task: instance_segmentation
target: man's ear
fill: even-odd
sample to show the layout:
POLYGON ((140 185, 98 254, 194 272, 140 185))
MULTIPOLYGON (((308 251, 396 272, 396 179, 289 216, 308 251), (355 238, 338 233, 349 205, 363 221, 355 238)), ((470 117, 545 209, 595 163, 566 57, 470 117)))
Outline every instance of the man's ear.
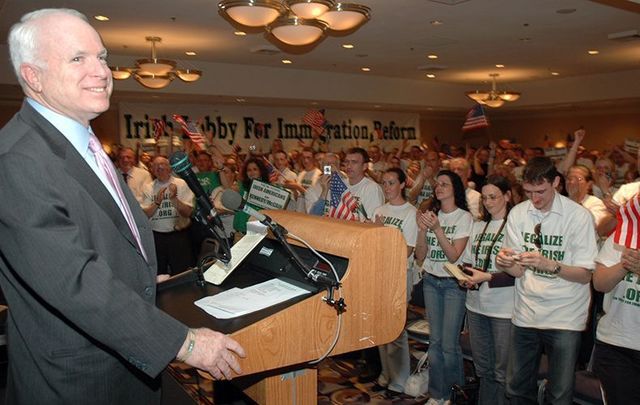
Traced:
POLYGON ((33 92, 38 93, 42 92, 41 73, 41 69, 35 65, 23 63, 20 67, 20 73, 22 78, 24 82, 33 92))
POLYGON ((552 184, 553 188, 556 190, 560 183, 560 176, 556 176, 552 184))

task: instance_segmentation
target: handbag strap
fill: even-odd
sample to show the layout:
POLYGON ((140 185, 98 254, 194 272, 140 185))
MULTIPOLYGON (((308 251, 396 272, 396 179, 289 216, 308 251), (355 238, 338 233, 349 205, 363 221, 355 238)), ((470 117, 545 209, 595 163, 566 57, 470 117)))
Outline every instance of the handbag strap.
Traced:
POLYGON ((420 359, 416 367, 415 372, 416 373, 420 373, 426 367, 425 364, 427 363, 428 357, 428 351, 426 351, 422 357, 420 359))

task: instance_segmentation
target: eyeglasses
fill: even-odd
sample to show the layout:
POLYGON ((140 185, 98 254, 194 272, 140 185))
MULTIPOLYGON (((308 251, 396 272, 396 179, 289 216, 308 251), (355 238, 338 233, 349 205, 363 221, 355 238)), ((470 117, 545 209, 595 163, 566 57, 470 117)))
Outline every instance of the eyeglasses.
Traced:
POLYGON ((440 182, 437 182, 436 185, 436 187, 443 187, 443 188, 447 187, 451 187, 452 185, 452 184, 440 182))
POLYGON ((570 176, 566 178, 567 181, 576 182, 580 182, 585 180, 585 178, 584 177, 576 176, 570 176))
POLYGON ((533 240, 533 242, 535 246, 537 249, 541 249, 541 223, 539 223, 535 225, 534 230, 535 237, 533 240))
POLYGON ((481 198, 482 201, 493 201, 497 200, 500 196, 498 195, 482 195, 481 198))

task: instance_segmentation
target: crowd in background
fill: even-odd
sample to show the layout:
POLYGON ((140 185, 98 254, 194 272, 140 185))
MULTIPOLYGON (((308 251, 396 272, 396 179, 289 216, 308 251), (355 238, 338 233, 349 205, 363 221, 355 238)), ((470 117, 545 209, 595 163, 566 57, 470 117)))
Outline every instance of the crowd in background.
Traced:
MULTIPOLYGON (((549 394, 551 403, 572 403, 574 368, 591 368, 594 316, 602 307, 602 292, 608 293, 603 308, 618 311, 605 318, 605 330, 597 335, 601 351, 624 348, 624 356, 639 359, 640 344, 627 342, 640 325, 635 310, 616 303, 615 293, 624 295, 626 286, 637 283, 640 263, 636 250, 621 248, 611 242, 619 208, 639 192, 637 155, 617 146, 610 150, 587 149, 582 146, 586 133, 581 128, 572 135, 565 154, 549 159, 543 146, 523 147, 505 139, 479 147, 441 144, 386 146, 382 143, 336 151, 300 142, 298 148, 285 150, 280 139, 274 139, 268 151, 234 149, 232 154, 221 154, 216 147, 188 153, 196 175, 224 223, 226 237, 232 243, 245 233, 248 215, 228 210, 221 202, 221 193, 230 188, 246 198, 255 179, 290 191, 286 210, 338 218, 331 194, 343 193, 336 181, 336 175, 355 198, 355 207, 340 218, 398 227, 406 239, 409 266, 407 272, 408 300, 415 284, 421 285, 427 319, 430 323, 430 404, 445 404, 452 384, 465 385, 459 337, 466 316, 477 375, 480 379, 480 403, 531 403, 541 352, 551 356, 549 394), (470 279, 460 283, 446 268, 446 262, 463 265, 470 279), (612 332, 612 328, 628 328, 626 332, 612 332)), ((148 217, 154 231, 160 273, 177 274, 196 263, 206 233, 190 220, 195 198, 183 180, 173 175, 166 156, 120 147, 113 158, 148 217)), ((378 384, 401 393, 410 373, 407 335, 404 331, 397 340, 379 348, 381 369, 376 371, 378 384)), ((628 403, 633 390, 601 377, 610 403, 628 403)), ((624 375, 633 369, 639 379, 638 362, 620 369, 603 363, 601 369, 611 375, 624 375)))

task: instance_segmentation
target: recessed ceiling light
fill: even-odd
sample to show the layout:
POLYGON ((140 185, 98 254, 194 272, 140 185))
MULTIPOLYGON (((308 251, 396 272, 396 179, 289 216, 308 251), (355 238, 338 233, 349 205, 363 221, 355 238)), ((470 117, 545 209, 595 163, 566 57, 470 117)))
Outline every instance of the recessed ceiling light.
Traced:
POLYGON ((426 78, 430 78, 432 79, 436 77, 436 75, 434 74, 428 73, 430 74, 425 75, 428 77, 426 78))
POLYGON ((496 68, 503 68, 506 66, 503 64, 496 64, 496 66, 495 64, 496 68))
POLYGON ((236 31, 235 30, 234 35, 239 36, 246 36, 246 33, 242 31, 236 31))
POLYGON ((318 105, 319 103, 315 101, 311 102, 311 105, 318 105))
POLYGON ((246 99, 242 98, 236 98, 236 101, 240 103, 242 103, 246 102, 246 99))
POLYGON ((195 56, 198 54, 194 51, 187 51, 184 53, 188 56, 195 56))
POLYGON ((377 108, 381 108, 381 105, 375 105, 372 107, 377 108))
POLYGON ((354 45, 352 44, 342 44, 342 47, 346 49, 353 49, 354 47, 354 45))
POLYGON ((368 72, 372 70, 368 67, 363 67, 360 69, 364 72, 368 72))
POLYGON ((436 26, 441 25, 444 23, 440 20, 433 20, 429 22, 431 23, 429 24, 436 26))
POLYGON ((292 64, 293 62, 291 60, 287 59, 283 59, 282 62, 284 64, 292 64))
POLYGON ((588 53, 590 55, 598 55, 599 53, 599 51, 597 50, 589 50, 588 53))
POLYGON ((553 71, 552 70, 551 75, 556 76, 560 75, 560 73, 558 72, 553 71))
POLYGON ((94 16, 94 19, 100 21, 108 21, 110 20, 109 17, 102 15, 98 15, 94 16))
POLYGON ((438 59, 438 55, 434 54, 430 54, 426 56, 428 57, 426 58, 431 59, 438 59))

